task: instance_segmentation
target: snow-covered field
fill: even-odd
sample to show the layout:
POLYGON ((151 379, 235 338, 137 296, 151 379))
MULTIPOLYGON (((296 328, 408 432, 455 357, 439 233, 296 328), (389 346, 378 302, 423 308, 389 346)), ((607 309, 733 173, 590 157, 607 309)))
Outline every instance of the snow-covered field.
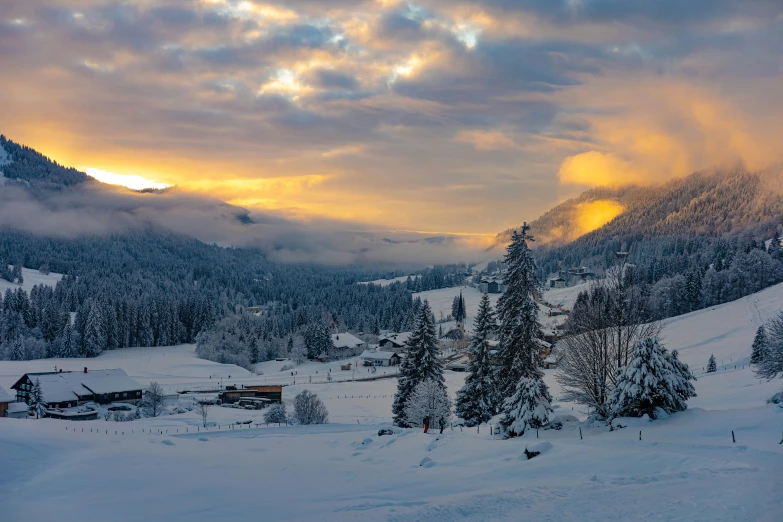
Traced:
POLYGON ((0 279, 0 292, 4 293, 8 289, 16 290, 21 287, 24 290, 29 293, 35 285, 41 285, 53 287, 63 278, 62 274, 55 273, 43 274, 36 270, 22 268, 22 273, 24 281, 21 285, 15 283, 11 283, 3 279, 0 279))
MULTIPOLYGON (((261 412, 212 407, 209 420, 222 426, 194 432, 199 421, 193 412, 125 423, 0 419, 0 520, 126 521, 301 520, 580 520, 779 521, 783 508, 783 409, 764 402, 783 386, 783 380, 768 382, 756 379, 747 365, 752 338, 760 321, 783 308, 783 284, 748 298, 668 320, 663 341, 697 371, 696 397, 689 402, 690 410, 653 422, 631 419, 629 427, 611 432, 602 426, 582 424, 505 441, 491 438, 488 427, 425 435, 417 430, 398 430, 394 435, 378 437, 378 428, 389 425, 395 380, 308 384, 300 381, 283 389, 286 402, 306 387, 320 395, 329 410, 331 424, 317 427, 226 427, 235 421, 260 420, 261 412), (705 376, 700 371, 714 352, 720 371, 705 376), (525 446, 543 453, 529 462, 522 455, 525 446)), ((291 379, 290 372, 278 371, 285 362, 265 362, 263 378, 238 368, 195 359, 192 346, 175 347, 119 350, 92 360, 0 362, 0 385, 7 386, 26 371, 63 367, 121 367, 143 384, 156 379, 170 389, 186 386, 205 386, 220 378, 249 383, 264 379, 291 379)), ((446 372, 449 391, 454 394, 466 374, 446 372)), ((586 415, 573 405, 557 401, 558 411, 585 419, 586 415)), ((545 373, 555 399, 559 394, 553 371, 545 373)), ((311 363, 296 370, 303 375, 326 366, 311 363)), ((449 310, 452 297, 441 296, 449 310)))
POLYGON ((361 282, 358 284, 372 284, 378 286, 385 287, 398 282, 403 283, 407 281, 408 277, 410 277, 414 279, 418 277, 417 275, 410 276, 406 275, 390 279, 380 279, 371 281, 361 282))

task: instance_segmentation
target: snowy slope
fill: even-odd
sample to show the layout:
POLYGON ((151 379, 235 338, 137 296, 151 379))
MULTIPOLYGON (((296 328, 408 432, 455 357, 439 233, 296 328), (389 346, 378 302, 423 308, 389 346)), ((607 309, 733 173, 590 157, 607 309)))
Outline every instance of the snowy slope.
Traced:
MULTIPOLYGON (((0 501, 6 520, 148 521, 153 520, 184 520, 190 522, 239 519, 336 521, 351 520, 591 520, 778 521, 783 508, 783 447, 780 443, 783 409, 763 402, 782 386, 783 380, 759 382, 747 367, 751 339, 760 321, 783 308, 783 284, 744 299, 667 320, 664 343, 699 371, 713 352, 721 365, 718 373, 699 376, 689 410, 651 423, 641 419, 629 421, 629 427, 609 433, 604 426, 581 424, 583 441, 576 425, 506 441, 492 439, 487 426, 470 430, 448 429, 442 437, 407 429, 388 437, 377 437, 378 428, 388 424, 396 380, 292 385, 283 389, 286 402, 305 387, 318 393, 329 409, 332 424, 319 427, 242 427, 228 430, 226 424, 247 419, 260 421, 260 413, 215 407, 209 420, 222 426, 192 433, 199 423, 193 412, 127 423, 0 419, 0 501), (530 462, 521 454, 526 446, 543 452, 530 462)), ((209 375, 246 381, 289 377, 276 366, 284 362, 265 363, 265 376, 257 377, 239 368, 195 359, 192 346, 119 350, 85 362, 90 367, 124 367, 130 376, 146 383, 154 379, 172 387, 210 383, 209 375)), ((8 386, 11 378, 29 370, 52 366, 55 360, 26 362, 0 362, 0 385, 8 386)), ((446 382, 452 396, 465 375, 446 371, 446 382)), ((557 411, 586 417, 579 409, 556 400, 557 411)), ((552 370, 545 373, 555 399, 559 394, 552 370)), ((305 375, 321 365, 301 367, 305 375)))
POLYGON ((34 270, 23 268, 22 271, 24 281, 22 285, 11 283, 3 279, 0 279, 0 292, 4 293, 8 289, 16 290, 20 287, 29 293, 35 285, 44 285, 54 288, 63 276, 62 274, 53 273, 53 272, 47 275, 41 274, 38 270, 34 270))

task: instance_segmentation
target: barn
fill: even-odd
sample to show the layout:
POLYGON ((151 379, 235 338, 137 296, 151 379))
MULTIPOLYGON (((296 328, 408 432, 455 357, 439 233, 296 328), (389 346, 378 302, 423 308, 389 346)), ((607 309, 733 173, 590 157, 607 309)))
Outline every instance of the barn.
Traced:
POLYGON ((142 386, 126 374, 124 370, 120 369, 88 370, 86 366, 82 372, 68 372, 64 371, 36 373, 28 373, 21 377, 11 388, 15 390, 17 402, 29 403, 30 393, 36 381, 40 382, 44 402, 48 408, 71 408, 89 402, 95 402, 101 404, 108 404, 114 402, 123 402, 138 403, 142 398, 142 386))
POLYGON ((364 351, 360 356, 365 362, 364 364, 368 366, 395 366, 400 364, 400 356, 394 352, 384 351, 364 351))
POLYGON ((9 394, 6 391, 3 387, 0 387, 0 418, 8 416, 7 415, 9 405, 14 403, 15 399, 9 394))

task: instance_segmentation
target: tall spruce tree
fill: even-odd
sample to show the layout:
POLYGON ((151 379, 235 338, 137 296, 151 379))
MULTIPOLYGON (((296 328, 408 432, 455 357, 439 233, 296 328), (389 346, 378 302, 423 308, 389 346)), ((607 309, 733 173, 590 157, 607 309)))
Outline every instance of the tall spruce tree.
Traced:
POLYGON ((468 374, 465 380, 465 385, 457 393, 455 410, 457 415, 464 420, 469 427, 486 422, 497 413, 499 402, 495 373, 491 359, 489 341, 496 328, 495 317, 487 294, 484 294, 480 303, 477 315, 474 321, 474 334, 468 350, 471 357, 467 370, 468 374))
POLYGON ((757 330, 752 345, 752 352, 750 360, 751 364, 757 365, 762 363, 765 357, 767 349, 767 341, 765 328, 762 324, 757 330))
POLYGON ((88 357, 96 357, 106 348, 106 338, 105 327, 100 307, 97 303, 93 303, 89 311, 87 318, 86 327, 84 335, 83 352, 83 356, 88 357))
POLYGON ((60 357, 65 358, 76 357, 78 354, 78 346, 76 336, 69 318, 62 333, 60 348, 60 357))
POLYGON ((461 291, 460 290, 460 294, 454 298, 452 305, 452 315, 455 321, 459 323, 464 323, 467 316, 465 301, 461 291))
POLYGON ((502 368, 499 381, 499 389, 503 397, 508 397, 515 393, 517 385, 523 377, 540 380, 543 376, 537 365, 539 349, 538 340, 542 335, 541 326, 538 318, 539 308, 533 297, 541 291, 541 284, 538 278, 536 264, 527 243, 534 240, 528 233, 529 227, 526 222, 520 231, 514 231, 505 259, 507 269, 503 280, 505 289, 497 304, 497 313, 500 324, 498 332, 499 352, 502 368))
POLYGON ((400 367, 397 392, 394 397, 393 408, 394 424, 403 427, 409 427, 405 414, 406 403, 418 384, 426 380, 431 380, 438 385, 445 388, 445 383, 443 375, 443 363, 440 357, 438 342, 432 314, 429 304, 426 300, 420 306, 413 331, 409 338, 407 356, 400 367))

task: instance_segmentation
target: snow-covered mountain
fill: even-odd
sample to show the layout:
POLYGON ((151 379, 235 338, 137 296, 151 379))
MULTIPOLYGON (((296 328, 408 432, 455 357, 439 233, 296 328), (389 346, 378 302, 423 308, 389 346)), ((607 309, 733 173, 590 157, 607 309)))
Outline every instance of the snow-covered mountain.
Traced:
MULTIPOLYGON (((657 186, 646 187, 594 188, 553 208, 530 224, 532 232, 541 246, 558 247, 574 242, 580 244, 595 244, 608 239, 632 240, 636 236, 699 236, 772 235, 783 215, 783 194, 777 184, 783 172, 779 166, 762 171, 752 172, 743 169, 703 171, 657 186), (589 230, 592 213, 609 220, 594 230, 589 230)), ((511 230, 497 234, 497 245, 505 245, 510 237, 511 230)))

